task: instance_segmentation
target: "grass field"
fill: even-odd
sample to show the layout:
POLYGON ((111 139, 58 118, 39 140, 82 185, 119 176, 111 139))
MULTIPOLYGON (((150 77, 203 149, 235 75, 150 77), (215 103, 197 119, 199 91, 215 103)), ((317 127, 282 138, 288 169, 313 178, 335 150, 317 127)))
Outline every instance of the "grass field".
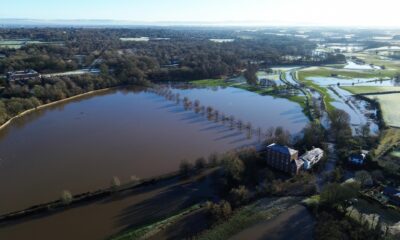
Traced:
POLYGON ((156 234, 159 230, 160 231, 166 227, 173 224, 181 218, 186 215, 201 208, 201 206, 197 204, 175 215, 168 218, 152 224, 128 231, 120 235, 111 238, 110 240, 127 240, 140 239, 144 239, 156 234))
POLYGON ((234 83, 226 81, 223 79, 204 79, 202 80, 197 80, 191 81, 192 84, 198 87, 215 87, 220 86, 225 87, 230 86, 234 83))
POLYGON ((228 239, 232 236, 238 233, 242 230, 255 224, 262 221, 270 219, 276 216, 294 206, 295 204, 300 202, 300 198, 284 197, 286 198, 274 199, 275 198, 267 199, 263 199, 259 200, 255 203, 241 208, 235 211, 235 213, 227 220, 215 226, 211 229, 203 233, 198 239, 201 240, 217 240, 228 239))
POLYGON ((368 98, 377 100, 379 103, 381 107, 385 123, 389 126, 398 127, 400 127, 400 94, 379 94, 377 95, 368 95, 368 98))
POLYGON ((387 71, 381 70, 348 70, 335 68, 325 67, 311 67, 299 71, 298 74, 299 74, 299 78, 306 79, 309 77, 332 77, 332 75, 335 75, 342 79, 363 78, 374 78, 387 77, 391 77, 395 74, 387 71))
POLYGON ((359 94, 376 93, 385 92, 396 91, 400 91, 400 87, 389 87, 371 86, 342 86, 341 88, 350 92, 354 94, 359 94))

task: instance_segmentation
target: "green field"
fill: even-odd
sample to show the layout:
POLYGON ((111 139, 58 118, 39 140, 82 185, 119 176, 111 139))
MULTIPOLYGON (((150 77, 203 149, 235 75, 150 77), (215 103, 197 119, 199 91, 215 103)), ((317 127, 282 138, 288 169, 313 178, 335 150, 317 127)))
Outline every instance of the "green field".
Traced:
POLYGON ((61 44, 63 43, 57 42, 52 42, 54 43, 49 42, 45 42, 32 40, 0 40, 0 49, 3 48, 18 49, 22 47, 23 46, 30 44, 61 44))
POLYGON ((354 94, 359 94, 376 93, 387 92, 396 91, 400 91, 400 87, 389 87, 371 86, 342 86, 341 88, 350 92, 354 94))
POLYGON ((385 123, 389 126, 398 127, 400 127, 400 94, 379 94, 377 95, 368 95, 368 98, 377 100, 379 103, 381 107, 385 123))

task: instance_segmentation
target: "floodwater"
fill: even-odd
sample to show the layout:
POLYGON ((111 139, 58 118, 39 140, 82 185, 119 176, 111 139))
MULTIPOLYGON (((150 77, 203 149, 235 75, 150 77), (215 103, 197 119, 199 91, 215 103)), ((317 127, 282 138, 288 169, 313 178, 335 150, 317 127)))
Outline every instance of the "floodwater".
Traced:
MULTIPOLYGON (((58 199, 64 189, 76 194, 110 186, 111 179, 116 176, 126 183, 133 175, 142 178, 149 177, 176 171, 182 159, 193 161, 199 157, 205 157, 214 152, 223 152, 236 148, 255 144, 256 139, 248 140, 244 134, 218 123, 207 121, 207 119, 191 111, 184 111, 183 107, 152 93, 141 91, 124 89, 100 93, 42 109, 18 119, 0 133, 0 187, 2 194, 0 205, 1 214, 26 208, 36 204, 58 199)), ((208 89, 173 90, 194 100, 198 99, 204 106, 210 106, 245 122, 251 122, 254 127, 261 127, 264 131, 270 127, 283 126, 292 133, 299 133, 308 121, 300 106, 287 100, 265 96, 234 88, 208 89)))
POLYGON ((335 101, 331 103, 335 108, 340 109, 348 113, 350 117, 350 123, 355 133, 364 125, 368 124, 370 128, 371 133, 376 134, 379 132, 379 127, 377 123, 370 117, 376 115, 376 109, 371 108, 370 104, 363 100, 356 98, 350 93, 337 86, 332 86, 333 91, 330 89, 327 90, 330 95, 335 101))
POLYGON ((359 70, 379 70, 382 68, 379 66, 372 65, 366 64, 358 64, 352 61, 348 61, 344 68, 346 69, 359 70))

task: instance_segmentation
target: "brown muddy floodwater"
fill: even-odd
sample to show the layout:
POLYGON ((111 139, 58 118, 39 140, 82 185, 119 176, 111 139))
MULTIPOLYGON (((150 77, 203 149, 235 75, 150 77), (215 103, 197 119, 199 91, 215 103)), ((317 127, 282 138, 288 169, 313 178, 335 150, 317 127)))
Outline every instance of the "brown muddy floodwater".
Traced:
MULTIPOLYGON (((205 118, 191 111, 184 111, 183 107, 168 101, 156 94, 142 91, 125 89, 115 90, 81 98, 39 110, 16 120, 0 133, 0 214, 23 209, 36 204, 58 199, 63 190, 68 190, 75 194, 90 191, 109 186, 113 176, 119 177, 122 183, 128 181, 132 175, 142 178, 159 175, 177 170, 180 162, 185 158, 192 161, 201 156, 205 157, 214 152, 221 152, 255 143, 256 139, 248 140, 244 134, 217 123, 207 121, 205 118)), ((294 133, 298 133, 308 121, 302 112, 300 106, 285 99, 276 99, 272 97, 259 95, 235 88, 226 88, 217 90, 203 89, 175 90, 207 104, 252 124, 266 129, 271 126, 282 126, 294 133)))

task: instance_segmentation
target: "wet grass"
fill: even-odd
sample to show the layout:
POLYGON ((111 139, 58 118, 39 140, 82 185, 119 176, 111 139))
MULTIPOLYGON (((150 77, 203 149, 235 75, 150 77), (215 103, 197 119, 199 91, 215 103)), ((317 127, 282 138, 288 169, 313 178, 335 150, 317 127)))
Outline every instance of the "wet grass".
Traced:
POLYGON ((161 220, 157 222, 128 231, 120 235, 110 238, 110 240, 130 240, 147 238, 151 236, 152 236, 168 226, 169 226, 175 223, 181 218, 186 215, 191 213, 201 208, 202 207, 198 204, 197 204, 193 206, 165 219, 161 220))
POLYGON ((202 80, 196 80, 189 82, 191 83, 195 86, 200 87, 216 87, 220 86, 223 87, 227 87, 233 85, 234 83, 226 81, 227 80, 221 79, 204 79, 202 80))
POLYGON ((282 213, 292 207, 301 200, 298 198, 285 197, 287 198, 273 199, 262 199, 252 204, 243 207, 235 211, 233 215, 227 220, 220 223, 216 225, 199 236, 198 240, 221 240, 228 239, 232 236, 240 232, 245 229, 254 225, 262 221, 268 220, 282 213))

